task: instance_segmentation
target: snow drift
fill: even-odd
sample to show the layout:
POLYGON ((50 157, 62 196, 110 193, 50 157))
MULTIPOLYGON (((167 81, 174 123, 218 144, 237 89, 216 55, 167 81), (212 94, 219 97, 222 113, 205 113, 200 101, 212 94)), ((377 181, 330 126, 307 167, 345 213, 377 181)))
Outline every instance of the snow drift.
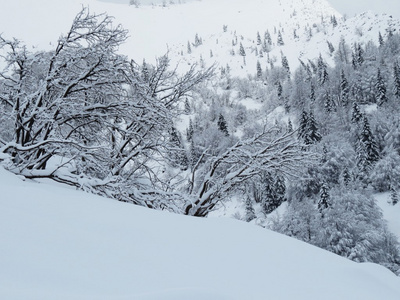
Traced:
POLYGON ((152 210, 99 197, 52 184, 24 181, 0 168, 0 235, 2 243, 0 249, 0 299, 202 299, 325 299, 397 299, 400 292, 400 279, 383 267, 372 264, 358 264, 317 248, 267 230, 238 221, 219 218, 198 219, 152 210))

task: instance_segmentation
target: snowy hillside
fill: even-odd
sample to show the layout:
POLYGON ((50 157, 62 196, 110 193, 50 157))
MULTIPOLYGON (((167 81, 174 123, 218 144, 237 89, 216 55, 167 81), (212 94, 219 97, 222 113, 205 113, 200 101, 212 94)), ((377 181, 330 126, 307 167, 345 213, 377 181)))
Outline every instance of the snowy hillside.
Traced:
POLYGON ((2 243, 0 250, 0 298, 9 300, 24 299, 172 299, 176 300, 209 299, 299 299, 397 299, 400 292, 400 279, 383 267, 372 264, 358 264, 312 246, 249 224, 227 219, 197 219, 151 210, 98 197, 51 184, 24 181, 0 168, 0 235, 2 243))
POLYGON ((264 70, 272 64, 280 65, 282 52, 287 57, 292 70, 299 65, 299 60, 316 59, 320 53, 330 62, 330 55, 327 40, 336 47, 342 35, 350 45, 354 40, 361 41, 377 40, 379 31, 385 36, 387 29, 399 30, 400 22, 386 15, 380 16, 368 13, 345 20, 324 0, 283 0, 279 1, 245 0, 236 1, 224 0, 182 1, 180 5, 167 3, 165 8, 162 4, 150 5, 143 1, 141 6, 128 5, 129 1, 103 0, 72 0, 68 1, 56 0, 41 0, 37 1, 8 1, 4 3, 0 12, 0 27, 5 36, 19 38, 29 45, 42 49, 50 49, 61 33, 65 33, 69 27, 73 18, 83 5, 88 5, 92 11, 99 13, 104 12, 115 17, 115 24, 121 23, 130 33, 130 37, 119 51, 140 62, 143 58, 152 63, 155 58, 168 52, 174 63, 178 62, 216 64, 225 67, 228 63, 236 75, 255 74, 257 60, 264 70), (257 33, 262 37, 262 43, 267 30, 271 37, 271 44, 266 45, 268 49, 264 49, 262 44, 258 44, 257 33), (245 62, 240 54, 240 44, 242 44, 246 55, 245 62), (284 44, 279 46, 277 40, 280 31, 284 44), (201 44, 196 44, 195 37, 196 33, 201 40, 201 44), (188 53, 188 42, 192 52, 188 53), (336 23, 332 24, 333 15, 336 23))

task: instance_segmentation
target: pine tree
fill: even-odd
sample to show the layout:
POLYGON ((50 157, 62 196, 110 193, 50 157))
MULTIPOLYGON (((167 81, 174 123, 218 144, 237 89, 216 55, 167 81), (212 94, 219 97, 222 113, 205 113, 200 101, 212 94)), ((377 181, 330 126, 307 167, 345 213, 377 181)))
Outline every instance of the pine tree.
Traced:
POLYGON ((253 206, 253 202, 249 196, 246 197, 245 206, 245 218, 246 222, 249 222, 256 218, 255 211, 253 206))
POLYGON ((276 85, 277 87, 277 93, 278 99, 281 99, 283 94, 283 88, 279 80, 276 85))
POLYGON ((293 126, 291 121, 289 118, 287 128, 287 132, 289 133, 293 132, 293 126))
POLYGON ((358 157, 357 158, 357 163, 359 167, 362 172, 367 173, 371 170, 372 166, 379 158, 379 154, 377 145, 374 137, 371 132, 369 122, 365 115, 363 118, 363 127, 359 137, 359 140, 357 150, 358 157))
POLYGON ((381 34, 381 32, 379 32, 378 37, 379 45, 381 48, 384 44, 384 40, 381 34))
POLYGON ((290 78, 290 69, 288 61, 286 56, 281 52, 281 60, 282 66, 286 71, 288 75, 289 80, 290 78))
POLYGON ((240 43, 239 50, 239 54, 244 57, 246 56, 245 50, 242 44, 243 43, 240 43))
POLYGON ((347 106, 348 102, 349 92, 349 84, 346 77, 343 69, 341 70, 340 85, 340 96, 341 102, 343 106, 347 106))
POLYGON ((179 137, 175 127, 171 127, 170 131, 169 142, 169 146, 168 157, 171 162, 173 166, 179 166, 182 170, 186 170, 188 166, 188 161, 185 150, 179 137))
POLYGON ((349 171, 347 167, 346 167, 343 172, 342 174, 342 178, 344 186, 348 187, 351 181, 351 176, 349 171))
POLYGON ((308 113, 304 110, 303 109, 299 124, 298 133, 298 138, 303 140, 304 142, 306 139, 307 130, 308 124, 308 113))
POLYGON ((277 45, 279 46, 283 46, 284 44, 284 43, 281 32, 282 31, 278 30, 277 45))
POLYGON ((394 88, 394 95, 398 98, 400 98, 400 68, 398 63, 397 60, 394 64, 393 70, 394 88))
POLYGON ((377 102, 379 106, 380 106, 387 102, 386 90, 386 86, 383 77, 382 77, 380 69, 378 68, 377 74, 376 85, 375 85, 377 93, 377 102))
POLYGON ((322 136, 320 135, 316 120, 315 119, 313 114, 312 111, 309 114, 308 118, 307 127, 307 132, 305 142, 307 144, 313 144, 320 141, 322 138, 322 136))
POLYGON ((271 36, 268 30, 267 30, 264 35, 264 39, 266 43, 270 46, 272 45, 272 41, 271 36))
POLYGON ((257 45, 261 45, 262 41, 261 42, 261 37, 259 32, 257 32, 257 45))
POLYGON ((313 83, 311 83, 310 88, 310 101, 312 106, 314 104, 316 99, 315 94, 315 87, 313 83))
POLYGON ((217 124, 220 131, 224 133, 227 136, 229 136, 229 131, 228 133, 227 125, 225 119, 222 114, 220 114, 218 120, 217 124))
POLYGON ((324 182, 321 187, 320 192, 320 198, 318 204, 318 210, 321 212, 329 207, 329 190, 327 184, 324 182))
POLYGON ((202 45, 202 40, 198 35, 196 32, 195 37, 195 44, 194 42, 195 47, 197 47, 201 45, 202 45))
POLYGON ((187 53, 190 54, 192 53, 191 45, 189 41, 188 40, 187 47, 187 53))
POLYGON ((193 138, 194 129, 192 119, 189 119, 189 125, 187 129, 186 134, 187 141, 191 142, 193 138))
POLYGON ((320 85, 322 85, 328 81, 328 77, 329 77, 327 70, 327 66, 323 59, 321 53, 318 59, 317 64, 318 81, 320 85))
POLYGON ((391 187, 391 192, 390 197, 392 205, 396 205, 397 204, 399 200, 398 198, 398 194, 395 188, 393 187, 391 187))
POLYGON ((261 65, 259 61, 257 61, 257 67, 256 65, 257 73, 257 78, 260 79, 262 78, 262 69, 261 65))
POLYGON ((143 61, 141 72, 142 74, 142 79, 144 82, 148 82, 149 80, 149 72, 147 64, 144 58, 143 61))
POLYGON ((286 186, 284 178, 281 176, 277 176, 277 178, 275 182, 275 186, 276 202, 278 208, 282 203, 286 201, 285 195, 286 193, 286 186))
POLYGON ((354 100, 352 108, 352 112, 351 121, 354 123, 358 123, 362 118, 362 114, 361 114, 359 106, 358 105, 354 100))
POLYGON ((330 111, 331 113, 333 109, 333 104, 329 91, 326 91, 325 93, 324 102, 324 106, 325 110, 329 115, 330 111))
POLYGON ((187 98, 186 97, 184 104, 185 107, 184 110, 186 114, 190 114, 191 112, 191 107, 189 102, 187 98))

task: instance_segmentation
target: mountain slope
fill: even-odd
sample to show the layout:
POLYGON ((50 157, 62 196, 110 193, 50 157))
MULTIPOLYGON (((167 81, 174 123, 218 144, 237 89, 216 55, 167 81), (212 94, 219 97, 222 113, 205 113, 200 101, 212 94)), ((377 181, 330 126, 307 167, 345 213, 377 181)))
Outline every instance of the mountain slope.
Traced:
POLYGON ((380 16, 368 13, 346 20, 324 0, 304 0, 300 1, 288 0, 275 1, 249 0, 190 1, 179 5, 170 4, 166 7, 159 5, 143 5, 138 8, 123 1, 105 0, 72 0, 68 1, 58 0, 40 0, 36 1, 7 1, 0 12, 0 26, 5 37, 15 37, 38 49, 51 49, 61 33, 66 32, 70 25, 75 14, 81 9, 82 5, 88 5, 92 11, 99 13, 106 12, 115 18, 115 24, 121 24, 130 31, 130 37, 119 51, 140 62, 143 58, 152 63, 155 58, 168 52, 174 63, 185 62, 190 64, 201 61, 210 64, 215 62, 221 66, 230 65, 235 75, 255 74, 257 60, 260 61, 263 69, 269 67, 271 63, 281 66, 281 53, 287 56, 292 71, 299 65, 299 60, 315 59, 319 54, 332 63, 327 41, 330 41, 335 47, 343 35, 349 44, 355 41, 367 42, 372 39, 377 42, 379 30, 384 37, 388 28, 399 30, 400 22, 386 15, 380 16), (261 53, 261 46, 257 44, 257 31, 263 37, 266 31, 270 31, 272 42, 267 52, 261 53), (191 54, 187 53, 187 43, 194 43, 196 32, 202 40, 202 45, 193 48, 191 54), (239 54, 239 43, 242 43, 246 53, 246 64, 239 54), (278 31, 281 31, 284 45, 277 45, 278 31), (337 27, 331 24, 331 16, 336 17, 337 27))
POLYGON ((0 201, 0 236, 3 244, 0 250, 0 298, 5 299, 195 299, 265 299, 266 295, 272 299, 396 299, 400 293, 400 279, 384 268, 373 264, 358 264, 312 246, 252 225, 228 219, 197 219, 151 210, 98 197, 55 185, 23 181, 0 168, 0 187, 2 194, 0 201))

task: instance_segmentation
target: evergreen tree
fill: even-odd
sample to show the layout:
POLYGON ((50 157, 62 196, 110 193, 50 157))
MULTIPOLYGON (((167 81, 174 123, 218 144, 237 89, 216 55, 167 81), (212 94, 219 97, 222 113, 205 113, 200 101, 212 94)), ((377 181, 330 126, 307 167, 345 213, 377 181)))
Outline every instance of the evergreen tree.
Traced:
POLYGON ((257 32, 257 45, 261 45, 262 44, 261 37, 259 32, 257 32))
POLYGON ((147 64, 144 58, 143 61, 141 72, 142 74, 142 79, 144 82, 148 82, 149 80, 149 72, 147 64))
POLYGON ((281 32, 282 31, 278 30, 277 45, 279 46, 283 46, 284 44, 284 43, 281 32))
POLYGON ((202 40, 198 35, 196 32, 195 37, 195 44, 194 42, 195 47, 197 47, 201 45, 202 45, 202 40))
POLYGON ((308 123, 308 113, 304 110, 303 109, 302 114, 299 123, 298 134, 298 138, 304 141, 305 143, 307 133, 308 123))
POLYGON ((186 154, 186 152, 179 137, 178 133, 175 127, 171 127, 170 131, 169 142, 168 158, 174 167, 176 166, 181 168, 182 170, 186 170, 188 166, 189 163, 186 154))
POLYGON ((340 83, 340 96, 341 102, 343 106, 347 106, 348 102, 349 92, 349 84, 346 77, 343 69, 341 70, 340 83))
POLYGON ((351 176, 348 168, 346 167, 343 172, 342 174, 342 178, 344 186, 348 187, 351 181, 351 176))
POLYGON ((392 205, 396 205, 397 204, 399 200, 398 198, 398 194, 395 188, 393 186, 391 189, 390 197, 392 205))
POLYGON ((239 54, 244 57, 246 56, 245 50, 242 44, 243 43, 240 43, 239 50, 239 54))
POLYGON ((191 112, 191 107, 189 102, 187 98, 186 97, 184 104, 184 108, 185 106, 184 110, 186 114, 190 114, 191 112))
POLYGON ((289 118, 287 128, 287 132, 289 133, 293 132, 293 126, 291 121, 289 118))
POLYGON ((257 61, 257 67, 256 65, 257 73, 257 78, 260 79, 262 78, 262 69, 261 65, 259 61, 257 61))
POLYGON ((364 51, 362 48, 361 44, 357 43, 355 43, 354 46, 354 50, 352 54, 352 64, 354 69, 356 69, 360 67, 364 62, 364 51))
POLYGON ((333 109, 333 104, 329 91, 326 91, 325 93, 324 102, 324 106, 325 110, 329 115, 330 111, 331 113, 333 109))
POLYGON ((290 78, 290 69, 288 61, 286 56, 281 52, 281 59, 282 67, 286 70, 289 80, 290 78))
POLYGON ((380 106, 387 102, 386 90, 386 86, 383 77, 382 77, 380 69, 378 68, 377 75, 376 84, 375 86, 377 94, 377 102, 379 106, 380 106))
POLYGON ((285 181, 283 177, 278 175, 275 182, 275 186, 276 202, 278 208, 282 203, 286 201, 285 195, 286 193, 286 186, 285 181))
POLYGON ((361 171, 368 174, 371 169, 373 164, 379 159, 379 154, 377 145, 374 137, 371 132, 369 122, 365 115, 363 118, 363 125, 362 130, 360 134, 359 139, 357 150, 357 163, 361 171))
POLYGON ((320 85, 322 85, 328 81, 328 77, 327 66, 323 59, 321 53, 318 59, 317 64, 318 81, 320 85))
POLYGON ((266 43, 270 46, 272 45, 272 41, 271 36, 268 30, 267 30, 264 35, 264 39, 266 43))
POLYGON ((307 127, 307 132, 305 142, 307 144, 313 144, 320 141, 322 138, 322 136, 320 135, 317 123, 315 119, 312 110, 309 114, 308 118, 307 127))
POLYGON ((361 114, 359 106, 358 105, 354 100, 352 108, 352 112, 351 121, 354 123, 358 123, 362 118, 362 114, 361 114))
POLYGON ((329 190, 327 184, 324 182, 321 187, 320 192, 320 198, 318 202, 318 210, 321 212, 329 207, 329 190))
POLYGON ((398 98, 400 98, 400 68, 398 63, 397 60, 394 64, 393 70, 394 88, 394 95, 398 98))
POLYGON ((380 30, 378 36, 379 45, 381 48, 384 44, 384 40, 382 36, 380 30))
POLYGON ((192 53, 191 45, 189 41, 188 40, 187 47, 187 53, 190 54, 192 53))
POLYGON ((222 132, 227 136, 229 136, 229 134, 227 126, 225 119, 222 114, 220 114, 218 119, 217 126, 218 124, 218 129, 222 132))
POLYGON ((246 222, 249 222, 256 218, 255 211, 253 206, 253 202, 249 196, 246 197, 245 206, 245 218, 246 222))
POLYGON ((187 129, 186 134, 187 141, 191 142, 193 138, 194 129, 192 119, 189 119, 189 125, 187 129))

